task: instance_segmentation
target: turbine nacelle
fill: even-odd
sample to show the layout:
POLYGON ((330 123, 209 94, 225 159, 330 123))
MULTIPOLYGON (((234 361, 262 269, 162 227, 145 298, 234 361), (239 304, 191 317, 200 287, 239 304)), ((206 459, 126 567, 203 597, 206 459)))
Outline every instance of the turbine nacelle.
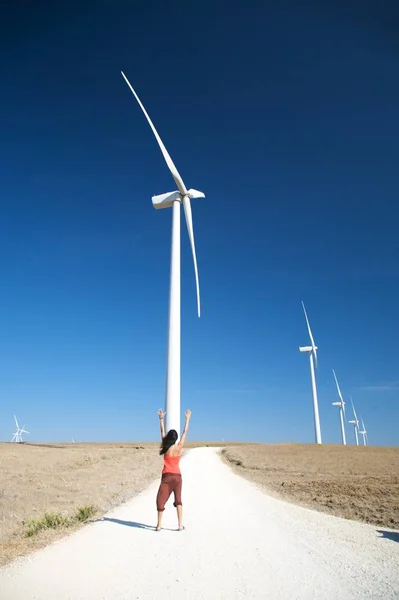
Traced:
POLYGON ((316 351, 318 348, 317 346, 311 347, 313 346, 306 346, 304 347, 299 347, 299 351, 304 353, 306 352, 308 353, 316 351))
POLYGON ((159 209, 168 208, 172 207, 175 201, 183 202, 183 198, 186 196, 191 199, 202 198, 206 198, 204 193, 194 189, 187 190, 187 194, 183 195, 180 191, 169 192, 164 194, 158 195, 152 197, 152 203, 155 209, 159 209))

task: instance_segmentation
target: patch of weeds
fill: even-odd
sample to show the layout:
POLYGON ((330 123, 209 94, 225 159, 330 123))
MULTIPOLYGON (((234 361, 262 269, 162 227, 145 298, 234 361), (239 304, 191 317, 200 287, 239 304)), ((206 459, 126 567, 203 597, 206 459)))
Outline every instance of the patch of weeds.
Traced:
POLYGON ((96 514, 97 510, 97 508, 93 505, 87 505, 78 508, 76 513, 75 516, 75 521, 79 522, 83 522, 87 520, 96 514))
POLYGON ((57 529, 63 527, 68 526, 70 519, 66 517, 59 513, 45 513, 44 516, 39 519, 31 519, 26 522, 27 528, 26 537, 31 537, 37 534, 42 531, 50 529, 57 529))
POLYGON ((93 505, 86 505, 78 508, 75 514, 71 517, 65 516, 60 513, 45 513, 40 519, 30 519, 25 522, 26 528, 25 537, 31 537, 36 535, 43 531, 51 529, 56 530, 65 527, 71 527, 78 523, 83 523, 96 514, 97 508, 93 505))

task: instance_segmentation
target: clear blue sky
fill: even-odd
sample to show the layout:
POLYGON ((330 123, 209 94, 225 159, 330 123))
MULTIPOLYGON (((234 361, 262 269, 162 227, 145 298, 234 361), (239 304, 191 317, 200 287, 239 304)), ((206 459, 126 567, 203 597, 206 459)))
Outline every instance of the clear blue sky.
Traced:
POLYGON ((171 211, 154 211, 150 196, 175 188, 147 122, 119 73, 124 69, 145 105, 187 185, 204 191, 207 197, 192 204, 202 296, 202 318, 196 318, 195 284, 187 232, 182 228, 182 406, 193 409, 191 438, 261 441, 313 441, 313 419, 308 359, 297 348, 309 342, 300 302, 304 299, 319 350, 318 384, 323 441, 340 442, 338 410, 330 405, 337 399, 331 369, 335 368, 346 399, 351 394, 375 444, 399 444, 399 168, 398 3, 363 2, 227 2, 97 1, 60 3, 31 0, 7 1, 0 22, 0 122, 0 440, 12 437, 14 411, 31 433, 29 440, 157 440, 156 409, 164 405, 171 211))

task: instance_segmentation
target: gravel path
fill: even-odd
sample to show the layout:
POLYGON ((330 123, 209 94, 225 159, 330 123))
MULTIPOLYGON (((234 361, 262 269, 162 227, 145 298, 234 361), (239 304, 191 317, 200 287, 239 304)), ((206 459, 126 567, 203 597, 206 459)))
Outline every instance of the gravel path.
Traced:
POLYGON ((267 495, 254 485, 236 475, 222 462, 213 448, 201 448, 190 451, 182 461, 183 491, 186 531, 176 532, 175 509, 169 501, 164 516, 164 530, 158 533, 153 530, 155 515, 155 496, 159 482, 154 482, 146 491, 98 521, 52 545, 0 570, 0 599, 5 600, 237 600, 252 598, 272 600, 315 599, 347 600, 352 599, 399 599, 399 533, 386 531, 383 537, 375 527, 345 520, 295 506, 267 495))

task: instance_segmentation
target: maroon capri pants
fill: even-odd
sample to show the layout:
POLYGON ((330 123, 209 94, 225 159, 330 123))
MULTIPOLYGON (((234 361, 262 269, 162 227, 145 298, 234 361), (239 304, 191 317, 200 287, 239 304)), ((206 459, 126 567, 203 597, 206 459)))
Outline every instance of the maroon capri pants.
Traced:
POLYGON ((165 509, 165 505, 169 498, 172 492, 174 493, 174 506, 182 505, 181 492, 182 494, 182 478, 181 474, 168 473, 164 473, 162 476, 161 483, 158 492, 156 501, 157 507, 158 512, 163 512, 165 509))

